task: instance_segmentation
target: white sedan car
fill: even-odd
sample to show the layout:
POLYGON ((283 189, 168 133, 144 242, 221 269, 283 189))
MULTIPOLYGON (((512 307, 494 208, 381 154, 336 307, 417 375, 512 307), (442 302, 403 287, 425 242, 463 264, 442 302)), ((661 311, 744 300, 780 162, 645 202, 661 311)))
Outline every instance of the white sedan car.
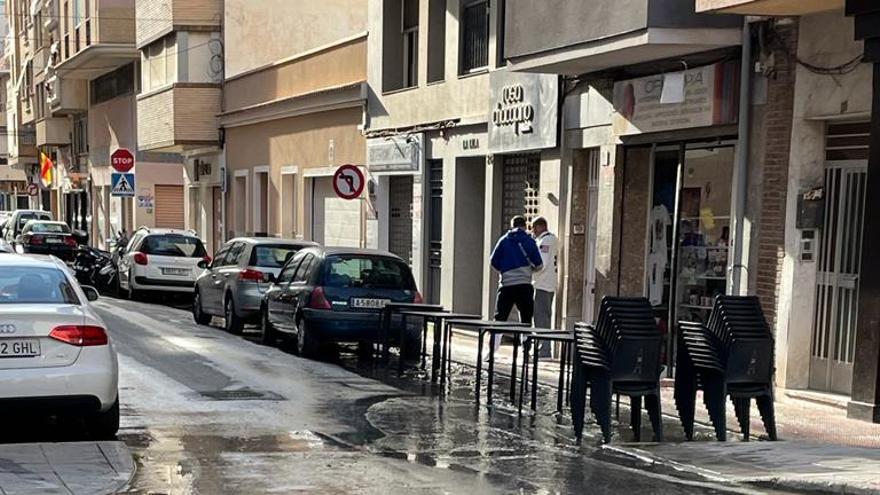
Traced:
POLYGON ((89 302, 98 298, 95 288, 80 286, 63 263, 55 258, 0 254, 0 410, 16 414, 44 413, 61 416, 74 415, 83 416, 92 435, 99 438, 112 438, 119 428, 118 373, 117 356, 101 319, 91 308, 89 302))

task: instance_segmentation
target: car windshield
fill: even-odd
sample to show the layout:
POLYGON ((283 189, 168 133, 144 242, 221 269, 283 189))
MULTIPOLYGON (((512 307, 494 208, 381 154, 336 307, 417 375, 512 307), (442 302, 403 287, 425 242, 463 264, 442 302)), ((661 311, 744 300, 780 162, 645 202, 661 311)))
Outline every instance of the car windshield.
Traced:
POLYGON ((144 241, 140 249, 144 254, 174 257, 183 257, 202 258, 206 256, 206 251, 202 241, 195 237, 172 234, 165 234, 148 236, 144 241))
POLYGON ((13 267, 0 268, 0 304, 79 304, 80 302, 72 286, 65 275, 60 269, 36 267, 13 267))
POLYGON ((43 213, 30 212, 30 213, 21 213, 18 219, 18 225, 20 229, 22 227, 32 220, 52 220, 49 214, 43 213))
POLYGON ((71 231, 67 225, 58 223, 43 223, 31 222, 25 229, 25 231, 33 233, 48 233, 69 234, 71 231))
POLYGON ((327 257, 324 285, 331 287, 348 288, 364 288, 414 290, 414 282, 409 269, 403 262, 387 257, 363 255, 335 255, 327 257))
POLYGON ((287 260, 300 249, 298 246, 284 245, 258 245, 253 248, 249 265, 264 268, 279 268, 283 267, 287 260))

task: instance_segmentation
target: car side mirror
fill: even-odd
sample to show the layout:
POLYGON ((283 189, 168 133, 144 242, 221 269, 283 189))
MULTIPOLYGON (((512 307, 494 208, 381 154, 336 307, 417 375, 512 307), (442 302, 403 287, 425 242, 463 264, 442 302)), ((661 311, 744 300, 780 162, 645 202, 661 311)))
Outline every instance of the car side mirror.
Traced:
POLYGON ((98 300, 101 297, 97 289, 91 286, 82 286, 82 289, 85 294, 87 298, 90 302, 98 300))
POLYGON ((208 269, 209 267, 209 263, 207 260, 203 259, 201 260, 199 260, 197 264, 197 267, 201 269, 208 269))

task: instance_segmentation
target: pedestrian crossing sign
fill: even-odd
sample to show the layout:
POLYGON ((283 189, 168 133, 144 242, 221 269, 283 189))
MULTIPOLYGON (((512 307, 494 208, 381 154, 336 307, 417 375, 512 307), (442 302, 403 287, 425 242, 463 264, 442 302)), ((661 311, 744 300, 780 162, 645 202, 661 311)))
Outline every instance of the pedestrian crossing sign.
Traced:
POLYGON ((135 197, 135 174, 131 173, 111 173, 111 195, 115 197, 135 197))

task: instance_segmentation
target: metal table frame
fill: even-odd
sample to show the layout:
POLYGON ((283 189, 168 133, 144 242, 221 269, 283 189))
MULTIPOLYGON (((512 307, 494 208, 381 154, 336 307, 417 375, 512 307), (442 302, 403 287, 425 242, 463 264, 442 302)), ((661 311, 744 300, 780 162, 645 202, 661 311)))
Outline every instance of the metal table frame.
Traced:
MULTIPOLYGON (((530 349, 536 349, 540 342, 544 341, 561 343, 560 366, 557 388, 557 412, 562 413, 564 402, 567 402, 568 394, 571 384, 571 362, 575 340, 574 333, 549 329, 532 329, 535 330, 526 336, 523 348, 522 378, 520 382, 520 394, 518 404, 518 413, 522 413, 523 400, 528 380, 527 368, 530 360, 530 349)), ((531 408, 533 412, 537 410, 537 392, 539 355, 536 351, 531 357, 532 363, 531 408)))
MULTIPOLYGON (((387 362, 390 358, 390 330, 392 323, 394 313, 408 310, 415 311, 444 311, 443 306, 432 304, 390 302, 383 307, 382 311, 379 312, 379 323, 377 339, 377 355, 383 362, 387 362)), ((402 325, 404 333, 406 328, 406 318, 404 315, 402 325)), ((400 346, 404 345, 402 340, 400 346)))
MULTIPOLYGON (((455 313, 440 311, 418 311, 404 310, 400 312, 404 316, 422 317, 423 323, 422 369, 426 367, 427 347, 427 331, 429 322, 434 323, 432 358, 432 368, 431 381, 435 384, 438 380, 438 370, 441 374, 441 382, 445 383, 445 373, 447 366, 446 358, 450 353, 448 346, 452 344, 445 334, 448 327, 444 322, 451 319, 472 321, 481 319, 481 315, 477 315, 462 313, 455 313)), ((403 364, 401 360, 400 372, 403 364)))

